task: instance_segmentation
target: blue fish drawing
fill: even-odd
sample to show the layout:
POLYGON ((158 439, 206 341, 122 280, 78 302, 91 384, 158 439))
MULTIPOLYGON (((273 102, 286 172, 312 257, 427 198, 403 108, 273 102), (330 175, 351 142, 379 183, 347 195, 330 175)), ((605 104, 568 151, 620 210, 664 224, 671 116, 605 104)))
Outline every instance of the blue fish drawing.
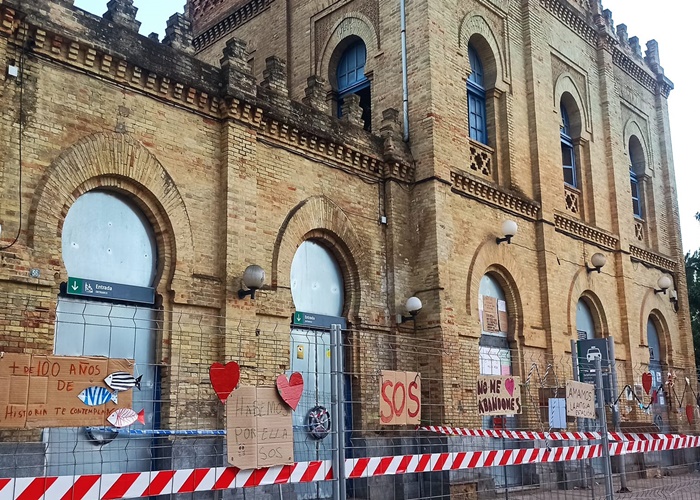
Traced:
POLYGON ((93 386, 83 390, 77 397, 85 404, 89 406, 97 406, 105 404, 110 401, 118 405, 118 391, 112 392, 102 387, 93 386))
POLYGON ((116 391, 126 391, 135 387, 140 390, 142 375, 135 379, 130 373, 119 371, 121 372, 115 372, 107 376, 104 380, 107 385, 112 389, 116 391))

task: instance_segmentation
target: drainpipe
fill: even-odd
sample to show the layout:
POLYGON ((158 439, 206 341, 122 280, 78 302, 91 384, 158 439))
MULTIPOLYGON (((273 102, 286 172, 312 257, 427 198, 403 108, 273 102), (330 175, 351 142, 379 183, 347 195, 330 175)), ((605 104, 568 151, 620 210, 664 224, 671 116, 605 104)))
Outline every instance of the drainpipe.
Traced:
POLYGON ((409 128, 408 105, 408 91, 407 68, 406 30, 406 23, 405 4, 406 0, 400 0, 401 35, 402 63, 403 95, 403 138, 404 142, 409 142, 409 128))

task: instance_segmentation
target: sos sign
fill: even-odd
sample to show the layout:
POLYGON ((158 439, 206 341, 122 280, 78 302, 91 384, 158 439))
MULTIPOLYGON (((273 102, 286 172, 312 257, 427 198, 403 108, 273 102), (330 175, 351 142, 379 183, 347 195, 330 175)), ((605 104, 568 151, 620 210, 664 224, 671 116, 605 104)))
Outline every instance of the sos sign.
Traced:
POLYGON ((382 371, 380 378, 380 425, 420 425, 421 413, 421 378, 419 373, 411 372, 382 371))

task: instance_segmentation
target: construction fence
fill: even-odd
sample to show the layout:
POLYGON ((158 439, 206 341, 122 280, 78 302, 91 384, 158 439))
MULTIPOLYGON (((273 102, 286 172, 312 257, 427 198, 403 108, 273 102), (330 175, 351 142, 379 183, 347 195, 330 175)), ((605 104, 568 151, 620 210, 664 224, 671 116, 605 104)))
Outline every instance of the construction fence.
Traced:
POLYGON ((147 497, 253 499, 314 499, 318 498, 393 499, 551 498, 570 499, 669 497, 680 499, 700 498, 698 418, 698 376, 693 370, 656 363, 636 365, 615 361, 602 339, 571 345, 577 355, 550 356, 540 349, 513 349, 506 339, 442 338, 432 330, 349 328, 342 321, 314 314, 276 321, 239 320, 208 315, 61 298, 56 305, 36 305, 25 298, 6 296, 15 306, 0 318, 0 378, 6 392, 0 422, 0 499, 102 499, 147 497), (573 380, 597 386, 575 386, 573 380))

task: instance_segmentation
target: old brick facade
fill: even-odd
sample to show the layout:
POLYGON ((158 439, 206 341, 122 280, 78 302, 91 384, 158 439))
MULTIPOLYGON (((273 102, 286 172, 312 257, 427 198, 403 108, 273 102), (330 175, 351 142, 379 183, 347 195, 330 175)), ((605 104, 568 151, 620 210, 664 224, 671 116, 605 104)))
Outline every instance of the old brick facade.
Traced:
MULTIPOLYGON (((514 373, 526 375, 525 359, 534 354, 565 356, 577 335, 576 310, 581 297, 593 313, 597 336, 614 336, 617 359, 642 366, 649 363, 646 328, 651 315, 659 332, 664 363, 681 370, 694 368, 667 106, 672 85, 661 69, 656 42, 648 42, 646 55, 596 0, 488 0, 407 2, 409 142, 402 140, 402 86, 399 3, 375 0, 304 1, 288 0, 190 0, 185 14, 171 17, 164 43, 137 34, 130 0, 110 1, 111 21, 74 8, 72 0, 0 1, 0 131, 1 135, 0 344, 5 350, 51 353, 58 286, 68 278, 61 257, 61 226, 70 206, 82 194, 98 188, 116 191, 135 201, 155 229, 159 258, 156 286, 160 307, 175 314, 208 314, 218 318, 202 328, 225 328, 244 317, 287 325, 293 308, 289 280, 291 261, 298 246, 309 238, 326 246, 340 263, 345 283, 345 315, 353 328, 411 331, 394 320, 408 297, 416 294, 424 304, 416 323, 416 334, 449 345, 478 346, 482 330, 478 310, 480 278, 489 273, 506 293, 514 373), (362 40, 368 53, 364 71, 371 84, 371 133, 362 129, 357 102, 348 97, 343 118, 337 119, 336 67, 343 51, 352 40, 362 40), (470 76, 469 45, 480 54, 484 74, 487 145, 470 139, 466 83, 470 76), (561 103, 570 114, 578 182, 566 187, 562 176, 561 103), (252 263, 268 271, 268 285, 254 301, 238 299, 242 273, 252 263), (636 219, 631 205, 629 143, 634 136, 644 152, 637 172, 644 210, 636 219), (662 274, 672 275, 678 306, 653 290, 662 274), (511 244, 496 244, 504 219, 516 220, 519 228, 511 244), (600 274, 585 269, 596 251, 608 257, 600 274), (22 322, 4 320, 18 306, 28 311, 22 322), (22 64, 19 77, 8 76, 7 67, 22 64)), ((454 376, 479 359, 398 360, 393 368, 420 370, 436 382, 426 390, 432 403, 423 420, 434 424, 481 425, 461 402, 474 400, 473 387, 454 376)), ((206 363, 232 354, 180 346, 161 353, 166 363, 181 355, 206 363)), ((263 351, 260 366, 268 365, 270 377, 287 359, 268 359, 263 351)), ((372 410, 359 417, 369 429, 378 424, 372 410)), ((165 409, 174 420, 188 408, 165 409)))

